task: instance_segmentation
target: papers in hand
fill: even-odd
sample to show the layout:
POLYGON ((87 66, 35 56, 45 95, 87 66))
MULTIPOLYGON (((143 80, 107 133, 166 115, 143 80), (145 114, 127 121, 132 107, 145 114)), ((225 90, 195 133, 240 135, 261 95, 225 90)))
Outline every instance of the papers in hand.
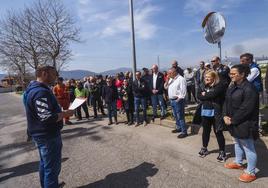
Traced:
POLYGON ((78 107, 82 105, 86 100, 86 98, 76 98, 71 105, 70 104, 69 110, 74 110, 78 107))

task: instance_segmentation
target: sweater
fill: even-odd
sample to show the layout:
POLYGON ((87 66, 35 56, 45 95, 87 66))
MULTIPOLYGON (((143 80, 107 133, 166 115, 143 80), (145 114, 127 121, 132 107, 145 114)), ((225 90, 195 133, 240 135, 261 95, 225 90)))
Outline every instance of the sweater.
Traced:
POLYGON ((61 111, 61 109, 57 102, 56 98, 49 87, 46 85, 37 81, 35 81, 30 84, 26 90, 24 95, 25 101, 25 106, 27 119, 28 129, 29 134, 33 137, 52 138, 60 135, 60 131, 63 126, 63 121, 58 121, 58 115, 61 111))

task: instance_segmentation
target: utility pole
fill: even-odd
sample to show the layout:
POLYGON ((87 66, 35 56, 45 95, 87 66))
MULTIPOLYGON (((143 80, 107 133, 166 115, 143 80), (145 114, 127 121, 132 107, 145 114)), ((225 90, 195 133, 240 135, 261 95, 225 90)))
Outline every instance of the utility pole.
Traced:
POLYGON ((160 56, 158 54, 157 59, 157 64, 160 71, 160 56))
POLYGON ((136 68, 136 56, 135 41, 135 35, 134 22, 133 7, 133 0, 129 0, 129 8, 130 14, 131 26, 132 44, 132 51, 133 65, 132 69, 133 73, 133 80, 135 80, 136 68))

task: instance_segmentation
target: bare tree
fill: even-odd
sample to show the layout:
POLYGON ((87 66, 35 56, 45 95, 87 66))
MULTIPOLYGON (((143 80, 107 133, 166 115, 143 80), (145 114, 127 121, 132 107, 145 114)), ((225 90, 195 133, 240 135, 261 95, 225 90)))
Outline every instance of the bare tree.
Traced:
POLYGON ((16 49, 15 46, 16 45, 11 45, 14 47, 12 48, 5 46, 1 46, 0 51, 1 56, 0 57, 1 58, 0 67, 13 75, 16 75, 20 84, 20 85, 24 86, 24 84, 26 81, 26 76, 29 71, 28 72, 29 69, 24 57, 21 52, 20 49, 16 49))
MULTIPOLYGON (((42 58, 42 50, 40 41, 37 40, 37 32, 34 24, 31 18, 31 15, 28 14, 28 8, 25 11, 17 13, 13 12, 8 12, 6 19, 1 21, 0 45, 1 50, 3 55, 19 56, 25 60, 29 66, 35 70, 40 64, 44 58, 44 55, 42 58), (2 51, 5 50, 5 52, 2 51)), ((8 59, 14 59, 12 56, 8 59)))
POLYGON ((46 64, 53 65, 59 72, 71 56, 70 42, 74 41, 79 42, 79 30, 75 26, 75 22, 70 15, 60 0, 40 0, 31 6, 19 12, 9 11, 5 19, 1 20, 0 25, 0 53, 2 60, 1 67, 17 67, 18 70, 23 72, 22 67, 28 66, 35 71, 39 65, 46 64))
POLYGON ((61 2, 57 0, 53 0, 43 1, 39 0, 34 6, 32 10, 33 17, 35 18, 34 21, 39 29, 38 37, 43 49, 51 63, 59 72, 71 55, 71 51, 69 47, 72 41, 79 42, 79 29, 75 27, 75 22, 61 2))

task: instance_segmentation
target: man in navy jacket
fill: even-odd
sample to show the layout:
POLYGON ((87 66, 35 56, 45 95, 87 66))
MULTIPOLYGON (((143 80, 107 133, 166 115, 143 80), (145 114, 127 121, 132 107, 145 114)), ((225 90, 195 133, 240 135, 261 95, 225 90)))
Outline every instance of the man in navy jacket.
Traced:
POLYGON ((146 96, 148 96, 149 88, 148 83, 142 78, 141 77, 141 73, 142 72, 138 71, 136 73, 136 79, 133 83, 132 87, 134 98, 134 105, 136 118, 136 122, 135 126, 138 126, 140 122, 139 113, 139 109, 140 105, 142 106, 143 116, 143 125, 146 126, 147 124, 147 118, 146 107, 147 109, 146 100, 146 96))
POLYGON ((50 188, 55 188, 59 187, 58 178, 61 168, 61 155, 62 143, 60 130, 62 129, 63 125, 63 118, 68 117, 73 115, 73 110, 62 111, 54 95, 49 87, 51 85, 54 83, 57 76, 57 72, 54 67, 50 66, 42 66, 44 67, 39 67, 36 71, 37 80, 32 82, 31 83, 26 90, 25 95, 25 104, 27 119, 28 127, 28 131, 30 135, 33 139, 38 148, 40 157, 40 164, 39 171, 41 187, 50 188))

